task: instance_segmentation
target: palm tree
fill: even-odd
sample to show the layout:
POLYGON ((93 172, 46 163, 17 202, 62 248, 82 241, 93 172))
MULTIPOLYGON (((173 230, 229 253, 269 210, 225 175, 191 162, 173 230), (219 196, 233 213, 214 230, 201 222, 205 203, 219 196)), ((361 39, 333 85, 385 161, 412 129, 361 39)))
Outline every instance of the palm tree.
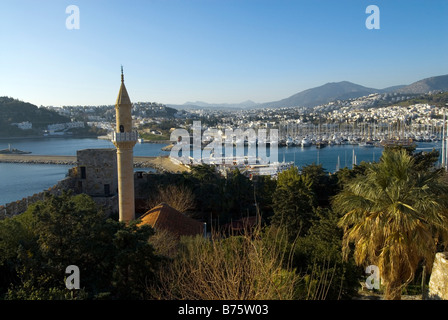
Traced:
POLYGON ((447 245, 448 233, 447 195, 448 187, 439 171, 433 170, 416 170, 413 157, 407 154, 405 150, 385 150, 379 162, 368 164, 366 174, 358 176, 346 184, 343 189, 333 200, 334 208, 343 215, 339 222, 344 231, 343 246, 344 256, 347 260, 351 242, 354 243, 354 257, 357 264, 361 265, 366 263, 377 265, 380 270, 382 280, 385 285, 385 299, 401 300, 401 291, 414 277, 417 267, 423 262, 430 271, 438 245, 447 245))

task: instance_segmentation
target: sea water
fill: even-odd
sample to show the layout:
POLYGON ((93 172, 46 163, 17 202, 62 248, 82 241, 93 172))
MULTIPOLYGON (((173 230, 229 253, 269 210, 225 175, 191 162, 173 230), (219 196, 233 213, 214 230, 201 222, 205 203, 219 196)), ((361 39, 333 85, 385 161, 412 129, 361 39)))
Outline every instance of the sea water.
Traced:
MULTIPOLYGON (((0 163, 0 205, 21 199, 47 189, 66 177, 68 170, 73 166, 61 165, 0 163)), ((336 145, 318 149, 313 146, 304 148, 300 147, 278 147, 279 161, 293 162, 299 167, 311 164, 321 164, 328 173, 336 171, 339 162, 339 168, 352 168, 355 153, 357 165, 362 161, 378 161, 383 151, 381 147, 366 148, 355 145, 336 145)), ((107 140, 88 138, 84 139, 74 138, 40 138, 36 139, 16 139, 8 141, 0 140, 0 149, 7 149, 10 143, 12 148, 31 152, 35 155, 66 155, 75 156, 77 150, 92 148, 115 148, 111 141, 107 140)), ((168 151, 161 150, 166 144, 152 143, 137 143, 134 148, 134 156, 160 156, 169 155, 168 151)), ((419 143, 416 151, 429 151, 433 148, 441 151, 441 142, 436 143, 419 143)))
MULTIPOLYGON (((0 163, 0 205, 15 201, 43 191, 53 186, 59 181, 65 178, 69 169, 73 166, 67 165, 39 164, 0 163)), ((83 139, 75 138, 37 138, 33 139, 22 139, 0 140, 0 150, 9 148, 9 144, 14 148, 19 150, 32 152, 33 155, 63 155, 76 156, 76 150, 92 148, 115 148, 112 142, 107 140, 87 138, 83 139)), ((169 155, 169 152, 160 150, 166 144, 148 143, 136 144, 134 151, 134 156, 150 156, 169 155)), ((152 171, 152 168, 139 168, 140 171, 152 171)))
POLYGON ((60 180, 64 179, 68 171, 71 166, 63 165, 31 164, 0 163, 0 205, 15 201, 45 190, 53 186, 60 180))

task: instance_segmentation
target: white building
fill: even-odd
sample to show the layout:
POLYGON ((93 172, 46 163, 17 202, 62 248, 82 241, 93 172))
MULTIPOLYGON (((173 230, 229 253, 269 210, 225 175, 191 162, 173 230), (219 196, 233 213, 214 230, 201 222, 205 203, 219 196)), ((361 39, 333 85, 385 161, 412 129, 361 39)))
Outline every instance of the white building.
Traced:
POLYGON ((26 122, 17 123, 13 123, 10 125, 15 125, 20 129, 25 130, 32 129, 32 123, 28 121, 24 121, 26 122))

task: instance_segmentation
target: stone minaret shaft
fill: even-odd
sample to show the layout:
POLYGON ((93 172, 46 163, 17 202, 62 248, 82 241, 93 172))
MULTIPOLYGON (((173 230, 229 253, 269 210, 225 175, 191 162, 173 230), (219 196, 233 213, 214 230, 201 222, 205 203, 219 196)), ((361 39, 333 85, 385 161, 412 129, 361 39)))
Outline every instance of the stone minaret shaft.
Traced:
POLYGON ((115 106, 116 112, 116 131, 114 132, 112 141, 117 149, 118 190, 119 200, 119 220, 125 222, 135 219, 134 177, 133 162, 133 148, 137 141, 138 136, 137 132, 133 130, 132 123, 132 105, 124 83, 123 67, 121 70, 121 85, 115 106))

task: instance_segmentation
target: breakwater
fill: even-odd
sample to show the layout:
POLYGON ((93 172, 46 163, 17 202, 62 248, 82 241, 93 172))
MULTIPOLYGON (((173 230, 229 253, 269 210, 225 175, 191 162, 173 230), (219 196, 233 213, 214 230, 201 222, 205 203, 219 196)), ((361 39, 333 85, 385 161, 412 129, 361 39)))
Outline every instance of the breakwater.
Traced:
MULTIPOLYGON (((39 164, 49 164, 72 165, 77 165, 77 157, 75 156, 44 155, 30 155, 8 154, 0 154, 0 162, 7 163, 16 163, 39 164)), ((157 157, 145 157, 139 156, 134 158, 134 167, 142 167, 140 168, 149 167, 153 167, 156 162, 157 157)))
POLYGON ((76 156, 62 156, 40 155, 24 155, 26 154, 21 155, 17 154, 0 154, 0 162, 9 163, 18 163, 41 164, 51 164, 72 165, 76 165, 77 161, 76 156))
MULTIPOLYGON (((0 162, 9 163, 45 164, 77 165, 77 160, 76 156, 41 155, 22 155, 0 154, 0 162)), ((188 170, 183 166, 172 162, 168 156, 160 156, 156 157, 152 156, 134 156, 134 168, 153 168, 162 172, 175 172, 188 170)))

